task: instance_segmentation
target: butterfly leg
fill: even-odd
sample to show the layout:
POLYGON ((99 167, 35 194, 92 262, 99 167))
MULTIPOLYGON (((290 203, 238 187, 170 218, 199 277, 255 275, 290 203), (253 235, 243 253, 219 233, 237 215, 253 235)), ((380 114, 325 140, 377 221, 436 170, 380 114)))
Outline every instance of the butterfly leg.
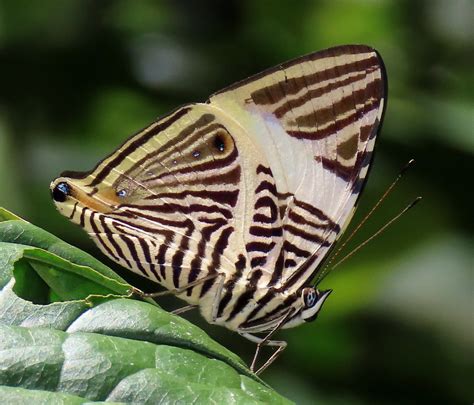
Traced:
POLYGON ((240 335, 253 342, 257 344, 257 348, 253 359, 250 367, 251 371, 258 375, 271 365, 277 358, 286 347, 288 342, 284 341, 270 340, 266 337, 262 338, 252 335, 248 333, 240 333, 240 335), (278 347, 274 352, 269 358, 259 369, 255 371, 256 362, 262 346, 267 346, 278 347))
POLYGON ((262 372, 271 365, 286 347, 288 343, 284 341, 270 340, 273 335, 281 328, 291 315, 293 313, 293 309, 291 307, 286 313, 279 321, 276 325, 266 336, 262 338, 252 335, 248 333, 243 333, 239 332, 242 336, 255 343, 257 343, 257 347, 250 367, 251 371, 254 371, 256 363, 258 357, 262 346, 269 346, 278 347, 275 351, 270 357, 255 373, 258 374, 262 372))
POLYGON ((154 298, 171 294, 178 295, 195 286, 200 284, 204 282, 218 277, 220 273, 214 273, 196 280, 184 286, 170 290, 163 291, 155 293, 145 293, 137 289, 133 288, 132 292, 144 297, 154 298))
MULTIPOLYGON (((225 278, 224 274, 218 273, 219 274, 215 277, 219 279, 217 288, 217 292, 215 297, 213 301, 212 312, 212 323, 214 323, 217 317, 217 313, 219 305, 224 284, 225 278)), ((177 309, 171 312, 174 314, 180 314, 188 311, 199 306, 197 305, 191 304, 177 309)), ((195 281, 206 281, 201 279, 195 281)), ((190 285, 188 285, 187 288, 190 288, 190 285)))
POLYGON ((224 274, 220 273, 217 288, 216 294, 213 301, 212 308, 212 323, 216 323, 217 315, 224 285, 225 278, 224 274))
POLYGON ((197 307, 199 306, 191 304, 190 304, 172 311, 171 312, 171 313, 176 315, 184 313, 197 307))

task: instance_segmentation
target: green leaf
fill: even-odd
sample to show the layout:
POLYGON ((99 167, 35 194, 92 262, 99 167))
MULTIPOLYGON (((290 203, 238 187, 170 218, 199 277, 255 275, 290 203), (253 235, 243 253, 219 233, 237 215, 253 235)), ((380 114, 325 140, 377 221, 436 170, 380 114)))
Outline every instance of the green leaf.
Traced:
POLYGON ((2 207, 0 207, 0 222, 2 222, 8 220, 22 220, 20 217, 6 209, 2 207))
POLYGON ((139 342, 129 339, 82 332, 68 333, 48 328, 29 328, 0 325, 0 359, 2 366, 0 373, 0 385, 44 391, 60 392, 95 401, 106 401, 144 403, 156 403, 161 399, 166 397, 168 403, 208 403, 213 402, 230 404, 289 403, 269 389, 252 382, 225 363, 188 350, 166 345, 157 345, 147 342, 139 342))
POLYGON ((69 245, 43 230, 0 210, 0 397, 8 402, 59 403, 85 403, 91 401, 112 401, 120 403, 176 403, 283 404, 289 402, 270 388, 249 370, 240 358, 214 341, 203 331, 184 319, 168 313, 155 304, 129 297, 130 286, 110 269, 89 255, 69 245))
POLYGON ((76 264, 92 268, 103 275, 121 282, 125 284, 126 282, 111 269, 90 255, 71 245, 65 242, 53 235, 23 220, 5 220, 0 223, 0 241, 36 247, 40 248, 56 255, 66 260, 76 264))
POLYGON ((72 395, 61 393, 47 391, 27 389, 16 387, 0 386, 0 396, 5 404, 18 404, 31 403, 37 405, 52 405, 50 404, 59 405, 68 405, 83 404, 87 402, 82 398, 72 395))

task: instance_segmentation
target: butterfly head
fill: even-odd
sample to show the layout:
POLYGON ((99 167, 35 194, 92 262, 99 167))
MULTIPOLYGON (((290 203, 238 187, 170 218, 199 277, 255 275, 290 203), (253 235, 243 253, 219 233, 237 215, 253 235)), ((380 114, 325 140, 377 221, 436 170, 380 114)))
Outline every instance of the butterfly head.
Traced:
POLYGON ((301 295, 302 307, 300 314, 301 319, 305 322, 309 322, 315 320, 325 301, 330 294, 331 294, 332 290, 327 290, 321 291, 312 287, 306 287, 302 289, 301 295))
POLYGON ((295 302, 293 315, 288 319, 282 327, 283 329, 292 328, 302 324, 306 322, 310 322, 315 320, 325 301, 333 290, 319 290, 313 287, 304 287, 301 291, 299 300, 295 302))

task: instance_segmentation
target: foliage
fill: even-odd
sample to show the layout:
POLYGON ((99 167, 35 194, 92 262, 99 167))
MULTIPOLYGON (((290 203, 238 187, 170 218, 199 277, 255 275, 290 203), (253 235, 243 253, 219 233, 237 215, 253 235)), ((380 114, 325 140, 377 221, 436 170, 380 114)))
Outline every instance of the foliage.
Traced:
POLYGON ((142 403, 226 403, 230 404, 289 403, 249 371, 239 358, 211 339, 201 330, 185 320, 166 312, 153 303, 130 299, 130 286, 110 269, 87 254, 0 208, 0 396, 9 403, 32 401, 79 403, 90 401, 106 401, 142 403))

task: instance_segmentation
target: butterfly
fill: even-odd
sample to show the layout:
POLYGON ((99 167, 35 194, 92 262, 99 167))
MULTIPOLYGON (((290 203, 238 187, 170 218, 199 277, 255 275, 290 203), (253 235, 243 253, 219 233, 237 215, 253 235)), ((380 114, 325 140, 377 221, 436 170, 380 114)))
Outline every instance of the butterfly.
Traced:
POLYGON ((258 351, 264 345, 277 347, 275 353, 260 370, 268 366, 287 343, 270 339, 279 328, 290 328, 315 319, 332 290, 319 290, 314 281, 330 251, 351 219, 366 179, 386 103, 386 76, 381 57, 374 49, 363 45, 345 45, 313 53, 282 64, 234 84, 210 96, 206 102, 184 105, 136 133, 89 172, 65 172, 51 183, 51 195, 60 213, 85 229, 104 254, 121 265, 163 286, 193 307, 198 306, 202 315, 208 322, 226 327, 259 344, 252 366, 254 370, 258 351))

